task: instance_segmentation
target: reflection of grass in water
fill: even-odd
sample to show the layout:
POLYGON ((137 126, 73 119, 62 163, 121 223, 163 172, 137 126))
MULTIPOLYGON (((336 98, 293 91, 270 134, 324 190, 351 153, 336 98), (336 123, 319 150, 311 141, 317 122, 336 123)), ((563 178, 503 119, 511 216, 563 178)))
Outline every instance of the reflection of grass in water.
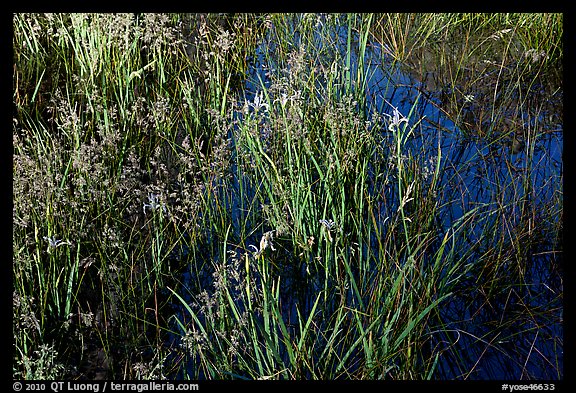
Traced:
MULTIPOLYGON (((558 14, 388 14, 377 19, 374 32, 379 41, 395 58, 403 61, 406 69, 424 84, 424 93, 433 95, 436 102, 441 102, 440 109, 459 126, 462 131, 489 137, 498 137, 506 131, 512 132, 526 126, 529 118, 543 123, 544 129, 557 129, 555 120, 539 119, 532 110, 541 107, 547 100, 542 97, 542 90, 547 88, 548 94, 555 94, 556 86, 546 84, 561 83, 554 69, 561 69, 563 26, 563 16, 558 14), (542 80, 543 71, 547 71, 548 80, 542 80), (401 25, 404 29, 391 29, 401 25)), ((525 135, 515 140, 511 135, 501 135, 520 142, 525 135)), ((553 105, 545 110, 557 112, 553 105)))
MULTIPOLYGON (((70 376, 144 378, 178 375, 194 378, 303 378, 398 379, 491 377, 479 371, 488 347, 519 365, 540 365, 561 375, 558 359, 533 357, 540 345, 510 347, 523 332, 556 338, 554 330, 561 284, 533 281, 538 255, 557 250, 558 244, 546 245, 551 233, 559 233, 557 213, 562 211, 561 180, 553 176, 545 186, 558 190, 550 201, 533 177, 539 165, 517 172, 515 156, 462 155, 458 162, 433 138, 428 142, 418 103, 405 112, 389 104, 369 108, 366 90, 386 59, 357 61, 369 55, 370 32, 383 21, 381 17, 276 15, 268 17, 244 15, 232 20, 210 16, 185 18, 196 40, 186 51, 171 23, 182 17, 142 16, 142 21, 120 16, 62 17, 15 16, 16 67, 15 187, 14 246, 16 374, 21 377, 42 375, 33 365, 70 376), (256 91, 245 102, 235 83, 262 32, 270 32, 264 57, 273 67, 251 81, 256 91), (45 361, 34 360, 39 347, 48 343, 57 355, 45 361), (540 302, 529 302, 545 283, 554 294, 540 302), (454 338, 464 335, 476 339, 464 349, 454 338), (115 34, 100 34, 113 25, 122 27, 115 34), (19 196, 31 193, 37 204, 31 204, 19 196), (37 68, 55 70, 47 80, 37 68), (56 245, 47 253, 43 235, 56 245), (57 58, 76 59, 59 68, 57 58), (465 325, 475 315, 482 315, 481 322, 465 325), (105 362, 85 361, 104 353, 105 362), (63 372, 59 364, 81 366, 63 372), (184 270, 191 279, 181 283, 184 270)), ((529 125, 521 158, 531 164, 540 136, 539 113, 528 112, 528 100, 515 102, 529 125)), ((505 101, 516 97, 504 95, 497 104, 510 110, 505 101)))

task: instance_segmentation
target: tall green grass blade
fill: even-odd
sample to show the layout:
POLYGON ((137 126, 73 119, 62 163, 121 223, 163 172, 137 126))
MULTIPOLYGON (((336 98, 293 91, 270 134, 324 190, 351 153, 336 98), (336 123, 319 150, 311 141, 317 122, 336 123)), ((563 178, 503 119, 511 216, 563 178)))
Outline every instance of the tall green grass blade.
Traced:
POLYGON ((395 341, 393 345, 392 350, 396 350, 400 346, 403 341, 414 329, 421 320, 428 315, 429 312, 436 307, 445 299, 451 295, 448 293, 437 299, 436 299, 416 316, 414 319, 410 318, 407 323, 405 328, 395 341))
POLYGON ((321 292, 317 296, 315 301, 311 309, 308 317, 304 326, 302 328, 302 317, 299 311, 298 312, 299 319, 300 337, 298 341, 297 346, 298 351, 301 351, 309 333, 310 327, 316 313, 316 309, 321 296, 321 292))

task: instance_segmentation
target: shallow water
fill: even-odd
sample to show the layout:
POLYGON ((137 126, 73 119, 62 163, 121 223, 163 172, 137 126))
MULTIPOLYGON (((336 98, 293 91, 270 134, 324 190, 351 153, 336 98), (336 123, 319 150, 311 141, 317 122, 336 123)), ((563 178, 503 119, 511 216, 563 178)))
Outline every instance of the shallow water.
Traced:
MULTIPOLYGON (((364 59, 369 77, 365 86, 367 101, 364 107, 368 118, 374 113, 392 115, 394 106, 404 116, 409 116, 408 129, 414 128, 404 147, 403 153, 417 160, 421 167, 433 171, 440 156, 441 191, 436 195, 440 209, 436 218, 439 236, 450 230, 458 220, 474 209, 489 211, 498 206, 506 206, 508 223, 515 224, 527 219, 521 207, 546 206, 548 211, 562 211, 563 133, 560 113, 550 113, 548 108, 526 108, 523 115, 501 114, 513 118, 531 139, 522 149, 513 152, 510 146, 510 130, 489 124, 485 130, 464 129, 462 121, 450 117, 442 102, 442 93, 453 87, 444 81, 431 81, 414 73, 413 68, 394 62, 377 42, 371 42, 364 59)), ((488 296, 484 293, 471 291, 468 296, 454 298, 443 309, 443 331, 430 329, 430 349, 444 348, 434 379, 563 379, 563 325, 561 255, 553 252, 558 248, 557 239, 545 237, 559 223, 552 218, 531 217, 529 223, 542 232, 542 239, 523 256, 508 262, 524 265, 523 280, 507 288, 505 292, 488 296)), ((274 42, 266 42, 258 49, 244 92, 247 101, 252 102, 261 89, 260 80, 269 87, 268 73, 278 65, 267 63, 265 50, 272 50, 270 59, 274 59, 274 42)), ((479 246, 467 256, 472 263, 490 250, 491 244, 482 244, 483 224, 468 227, 468 233, 462 240, 479 246)), ((348 30, 344 27, 335 32, 337 47, 345 58, 348 30)), ((383 128, 382 132, 383 152, 387 153, 394 135, 383 128)), ((295 315, 295 302, 288 296, 284 300, 286 315, 295 315)), ((550 108, 562 108, 557 102, 563 98, 548 91, 542 94, 554 104, 550 108)), ((304 313, 311 308, 314 296, 310 293, 302 296, 304 307, 304 313)), ((230 211, 240 212, 245 201, 228 201, 230 211)), ((244 179, 233 167, 233 185, 236 189, 244 179)), ((350 74, 355 75, 359 60, 353 51, 350 74)), ((469 95, 479 97, 490 93, 478 88, 469 95)), ((240 216, 233 216, 233 230, 239 231, 240 216)), ((262 233, 253 233, 252 242, 256 244, 262 233)), ((395 190, 388 190, 391 200, 396 199, 395 190)), ((423 75, 433 75, 435 70, 424 70, 423 75)), ((473 112, 464 105, 462 113, 473 112)), ((398 206, 390 205, 382 208, 393 210, 398 206)), ((384 211, 379 217, 391 215, 384 211)), ((475 285, 472 276, 469 284, 475 285)), ((488 113, 494 108, 484 108, 488 113)), ((252 195, 248 189, 244 195, 252 195)))

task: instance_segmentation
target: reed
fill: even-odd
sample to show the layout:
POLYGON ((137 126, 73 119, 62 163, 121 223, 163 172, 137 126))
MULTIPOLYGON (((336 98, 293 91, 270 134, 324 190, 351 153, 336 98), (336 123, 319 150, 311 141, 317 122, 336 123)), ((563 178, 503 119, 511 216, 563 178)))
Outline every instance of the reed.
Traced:
POLYGON ((543 166, 555 153, 542 147, 552 124, 561 125, 537 91, 543 77, 561 57, 562 15, 494 14, 196 14, 14 14, 14 191, 13 230, 14 378, 215 379, 465 379, 499 377, 498 370, 481 371, 486 351, 494 349, 529 378, 537 364, 548 379, 562 378, 562 343, 558 328, 562 313, 561 256, 562 172, 543 166), (444 95, 438 98, 423 88, 404 102, 396 69, 423 71, 425 63, 441 65, 434 70, 444 95), (544 281, 549 291, 539 296, 542 307, 528 301, 544 281), (555 349, 539 352, 539 334, 549 338, 555 349), (549 259, 551 268, 536 280, 541 256, 549 259), (517 335, 533 339, 533 345, 511 344, 517 335), (506 311, 513 304, 521 309, 510 317, 506 311), (456 43, 457 55, 444 42, 456 43), (480 68, 478 58, 491 59, 480 68))

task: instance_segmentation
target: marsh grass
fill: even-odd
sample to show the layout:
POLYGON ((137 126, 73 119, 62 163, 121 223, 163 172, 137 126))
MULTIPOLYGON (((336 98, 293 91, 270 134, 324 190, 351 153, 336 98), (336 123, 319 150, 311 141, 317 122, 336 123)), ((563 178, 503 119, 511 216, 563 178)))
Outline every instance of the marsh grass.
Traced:
POLYGON ((538 165, 550 158, 541 145, 553 123, 562 126, 537 88, 541 75, 563 54, 555 35, 535 32, 545 22, 562 31, 556 16, 500 15, 316 15, 18 14, 14 16, 14 241, 14 378, 387 379, 489 378, 497 374, 485 360, 488 349, 500 354, 531 378, 534 363, 544 367, 545 378, 562 378, 561 279, 558 257, 561 253, 562 175, 538 165), (417 57, 444 66, 434 71, 444 93, 439 100, 423 87, 408 104, 392 99, 399 89, 392 77, 373 84, 393 67, 408 65, 417 57), (444 135, 441 118, 432 119, 421 109, 430 104, 457 125, 464 138, 493 151, 521 136, 523 145, 496 155, 466 148, 459 139, 444 135), (502 50, 478 73, 469 65, 496 52, 484 43, 498 41, 502 50), (442 38, 464 45, 459 58, 439 43, 442 38), (539 351, 538 335, 554 342, 553 350, 539 351), (532 347, 511 344, 517 334, 531 338, 532 347), (543 255, 552 267, 535 279, 543 255), (540 303, 529 301, 544 288, 540 303), (423 48, 438 49, 424 56, 423 48))

